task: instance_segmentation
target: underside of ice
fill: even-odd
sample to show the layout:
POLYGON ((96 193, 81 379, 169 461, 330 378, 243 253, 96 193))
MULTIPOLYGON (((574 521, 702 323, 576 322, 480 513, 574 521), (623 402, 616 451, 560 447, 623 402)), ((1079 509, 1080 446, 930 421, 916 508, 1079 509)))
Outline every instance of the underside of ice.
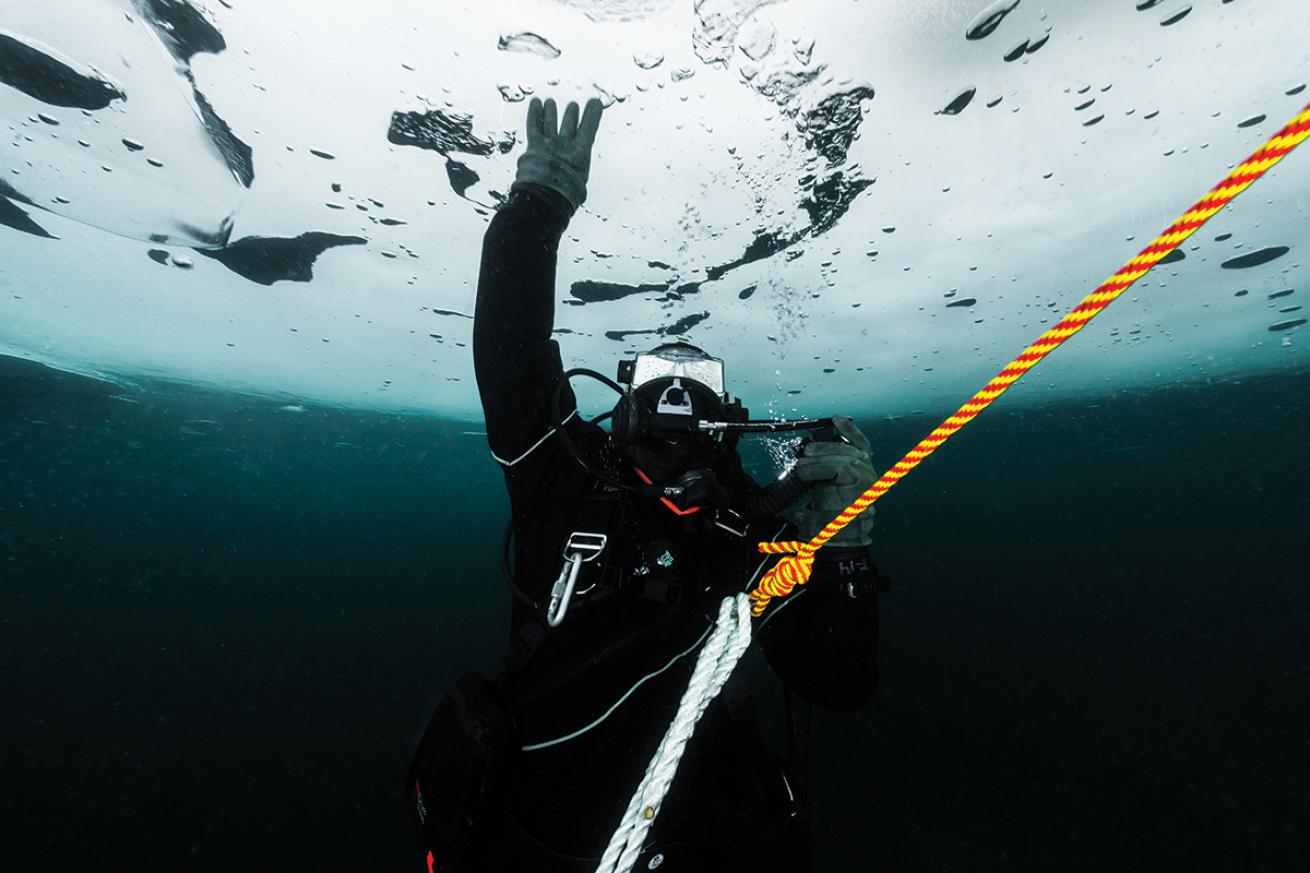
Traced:
MULTIPOLYGON (((0 0, 0 350, 84 373, 202 383, 307 402, 424 411, 471 420, 479 415, 469 339, 481 235, 513 179, 529 96, 606 102, 586 203, 566 233, 560 257, 556 328, 566 364, 612 372, 617 359, 665 340, 686 339, 727 360, 729 387, 758 415, 891 414, 956 406, 1249 155, 1309 101, 1310 23, 1298 0, 1188 4, 917 0, 590 0, 353 4, 179 0, 0 0)), ((1295 151, 1006 396, 1019 403, 1310 364, 1303 333, 1310 151, 1295 151)), ((612 400, 584 387, 581 402, 598 414, 612 400)))

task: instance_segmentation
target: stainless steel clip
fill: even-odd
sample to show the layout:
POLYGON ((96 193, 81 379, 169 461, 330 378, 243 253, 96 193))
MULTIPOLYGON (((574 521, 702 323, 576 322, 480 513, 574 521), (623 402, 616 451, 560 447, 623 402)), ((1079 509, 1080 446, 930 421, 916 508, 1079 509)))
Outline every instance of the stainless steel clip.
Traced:
POLYGON ((573 595, 581 565, 596 558, 604 550, 608 537, 603 533, 575 532, 571 534, 564 548, 564 563, 559 576, 552 587, 550 601, 547 612, 547 622, 551 628, 557 627, 564 621, 573 595))

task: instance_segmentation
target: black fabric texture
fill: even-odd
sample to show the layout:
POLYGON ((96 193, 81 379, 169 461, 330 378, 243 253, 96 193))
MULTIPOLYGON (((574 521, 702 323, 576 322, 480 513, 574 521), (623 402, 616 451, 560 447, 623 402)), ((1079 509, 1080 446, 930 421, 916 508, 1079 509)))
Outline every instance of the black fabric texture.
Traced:
POLYGON ((510 758, 514 733, 511 711, 498 686, 477 673, 465 674, 440 701, 421 739, 408 777, 407 796, 415 814, 424 844, 442 859, 464 857, 474 830, 498 819, 505 779, 504 766, 510 758))

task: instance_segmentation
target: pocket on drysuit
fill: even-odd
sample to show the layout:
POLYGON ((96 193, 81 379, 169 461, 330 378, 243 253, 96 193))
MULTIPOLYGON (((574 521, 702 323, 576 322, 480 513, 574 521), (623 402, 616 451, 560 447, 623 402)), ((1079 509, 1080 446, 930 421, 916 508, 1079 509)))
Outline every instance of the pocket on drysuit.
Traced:
POLYGON ((435 862, 436 870, 457 871, 476 828, 486 826, 501 805, 508 762, 514 751, 515 722, 501 684, 474 672, 460 677, 438 704, 419 743, 409 774, 407 794, 424 842, 435 862))

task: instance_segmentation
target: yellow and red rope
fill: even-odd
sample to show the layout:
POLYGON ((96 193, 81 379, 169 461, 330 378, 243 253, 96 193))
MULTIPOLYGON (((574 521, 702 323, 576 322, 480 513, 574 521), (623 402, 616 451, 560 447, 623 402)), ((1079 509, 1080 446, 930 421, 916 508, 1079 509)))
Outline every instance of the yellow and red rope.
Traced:
POLYGON ((1097 288, 997 374, 965 404, 930 433, 810 541, 759 542, 760 553, 787 555, 767 573, 750 595, 753 615, 760 615, 773 597, 785 597, 797 585, 805 585, 811 574, 814 553, 892 487, 1051 352, 1077 332, 1173 250, 1310 135, 1310 104, 1104 283, 1097 288))

